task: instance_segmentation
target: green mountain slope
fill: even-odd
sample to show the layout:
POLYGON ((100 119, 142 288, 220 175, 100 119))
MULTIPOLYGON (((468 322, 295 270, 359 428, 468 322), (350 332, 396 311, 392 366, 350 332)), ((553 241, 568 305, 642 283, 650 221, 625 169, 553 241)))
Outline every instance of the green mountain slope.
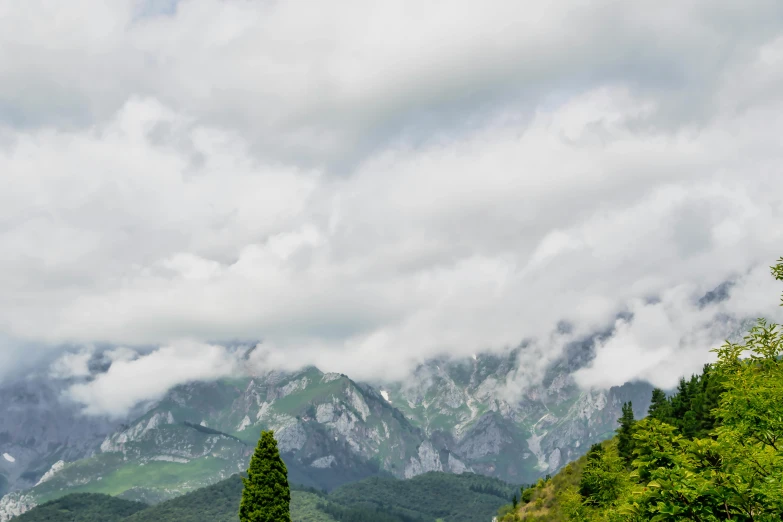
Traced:
POLYGON ((405 468, 418 460, 424 434, 378 395, 370 392, 340 374, 323 374, 312 367, 293 374, 271 373, 261 377, 192 384, 175 388, 145 414, 104 440, 95 456, 62 464, 25 495, 37 504, 70 492, 98 492, 146 502, 155 503, 219 481, 245 469, 261 429, 273 429, 292 481, 321 489, 331 489, 341 484, 374 475, 403 474, 405 468))
MULTIPOLYGON (((329 493, 299 486, 292 486, 291 516, 295 522, 351 522, 355 520, 366 520, 394 522, 431 522, 437 519, 447 522, 473 522, 477 520, 488 520, 519 489, 500 480, 473 474, 456 475, 436 472, 432 472, 407 480, 375 477, 344 485, 329 493)), ((87 522, 99 521, 116 522, 238 522, 237 514, 243 486, 238 474, 218 483, 152 506, 126 501, 102 494, 71 494, 52 502, 41 505, 12 520, 23 522, 70 522, 76 520, 87 522)))
POLYGON ((407 480, 374 477, 338 488, 328 495, 329 501, 345 506, 370 508, 384 513, 395 514, 428 522, 437 519, 452 522, 472 522, 490 519, 500 506, 508 502, 513 495, 519 491, 517 487, 496 479, 470 473, 458 475, 439 472, 430 472, 407 480))
POLYGON ((146 504, 121 499, 101 494, 87 493, 73 494, 40 505, 32 510, 13 519, 16 522, 119 522, 125 520, 130 516, 147 508, 146 504))

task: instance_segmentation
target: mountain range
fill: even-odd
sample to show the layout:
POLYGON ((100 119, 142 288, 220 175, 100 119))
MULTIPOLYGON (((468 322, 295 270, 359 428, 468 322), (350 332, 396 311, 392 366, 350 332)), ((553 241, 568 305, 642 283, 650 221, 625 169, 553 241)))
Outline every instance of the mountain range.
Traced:
POLYGON ((322 372, 311 366, 295 372, 274 371, 209 382, 194 382, 173 388, 165 396, 120 422, 82 414, 77 406, 62 400, 56 383, 45 379, 25 379, 0 387, 0 484, 5 494, 0 501, 0 522, 35 505, 73 492, 98 492, 147 503, 159 502, 217 482, 245 469, 261 429, 273 429, 292 482, 326 490, 370 476, 412 477, 431 471, 474 472, 521 485, 554 472, 594 443, 613 434, 622 403, 631 400, 639 417, 647 410, 651 388, 647 383, 631 383, 606 390, 582 390, 570 379, 571 372, 581 364, 578 353, 571 353, 549 368, 541 382, 514 396, 504 388, 519 369, 519 348, 500 354, 480 354, 466 359, 434 359, 422 365, 405 382, 379 383, 356 382, 344 374, 322 372))

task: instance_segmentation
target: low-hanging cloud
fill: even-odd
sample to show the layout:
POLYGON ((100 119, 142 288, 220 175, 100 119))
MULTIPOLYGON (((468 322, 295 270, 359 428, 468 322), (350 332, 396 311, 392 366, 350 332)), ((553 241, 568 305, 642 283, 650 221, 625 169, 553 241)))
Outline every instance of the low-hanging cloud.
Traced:
MULTIPOLYGON (((164 346, 144 357, 117 356, 107 373, 72 388, 72 396, 97 412, 119 411, 187 379, 213 378, 234 370, 212 339, 264 339, 250 357, 255 366, 293 368, 309 364, 362 379, 401 378, 424 359, 437 355, 467 356, 533 341, 511 389, 522 390, 562 353, 567 340, 554 334, 562 320, 573 326, 567 339, 581 339, 613 327, 613 335, 596 345, 596 358, 575 377, 585 386, 606 386, 640 378, 662 385, 707 361, 728 320, 776 314, 778 288, 760 275, 783 251, 781 149, 783 98, 783 6, 772 1, 689 3, 650 2, 649 8, 562 1, 535 8, 511 1, 478 11, 470 1, 434 7, 395 2, 257 2, 184 0, 158 13, 136 2, 47 4, 0 2, 0 159, 0 330, 7 366, 21 363, 23 345, 57 352, 57 345, 164 346), (725 302, 699 308, 697 298, 729 279, 737 281, 725 302), (177 366, 189 352, 221 369, 184 365, 182 374, 157 369, 177 366), (125 382, 125 372, 158 382, 149 394, 125 382)), ((84 376, 84 361, 75 355, 52 369, 58 375, 84 376)))
POLYGON ((172 387, 194 381, 212 380, 232 375, 240 371, 236 354, 221 346, 195 342, 181 341, 160 348, 150 353, 139 356, 128 352, 124 353, 112 352, 107 356, 114 360, 107 371, 97 374, 92 380, 71 385, 65 393, 68 398, 85 406, 85 413, 90 414, 120 417, 139 403, 158 400, 172 387))

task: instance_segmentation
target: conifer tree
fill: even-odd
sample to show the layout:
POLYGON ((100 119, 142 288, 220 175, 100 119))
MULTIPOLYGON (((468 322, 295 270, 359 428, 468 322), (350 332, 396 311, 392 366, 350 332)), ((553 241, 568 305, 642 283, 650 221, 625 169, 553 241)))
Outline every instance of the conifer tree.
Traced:
POLYGON ((247 473, 248 477, 243 479, 244 487, 239 512, 240 522, 290 522, 290 491, 287 478, 287 469, 280 456, 274 436, 272 431, 262 431, 247 473))
POLYGON ((664 391, 659 388, 655 388, 652 392, 651 404, 648 409, 648 416, 656 419, 662 422, 668 422, 670 406, 669 401, 664 391))
POLYGON ((619 456, 629 465, 633 459, 634 440, 633 435, 635 421, 631 402, 623 403, 621 417, 618 421, 620 425, 617 431, 617 447, 619 456))
POLYGON ((683 419, 685 415, 691 408, 691 388, 688 382, 683 378, 681 378, 678 385, 677 391, 671 401, 671 416, 675 419, 683 419))

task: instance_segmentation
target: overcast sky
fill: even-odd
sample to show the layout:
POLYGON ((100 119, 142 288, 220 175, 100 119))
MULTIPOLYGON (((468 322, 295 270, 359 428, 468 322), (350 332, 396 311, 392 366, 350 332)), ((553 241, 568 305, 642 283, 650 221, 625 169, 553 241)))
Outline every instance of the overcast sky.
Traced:
POLYGON ((614 337, 596 347, 597 359, 576 377, 584 386, 608 386, 639 378, 664 386, 710 359, 709 349, 726 336, 726 317, 779 317, 779 289, 767 269, 783 252, 783 3, 778 0, 523 1, 291 0, 0 0, 0 366, 6 378, 31 359, 75 352, 51 366, 54 376, 88 375, 87 356, 95 345, 115 346, 111 371, 73 393, 97 412, 112 390, 132 402, 190 378, 211 378, 237 371, 237 362, 221 345, 231 339, 264 340, 253 356, 255 365, 295 367, 306 363, 361 379, 402 378, 417 361, 438 354, 468 355, 534 341, 522 357, 524 383, 535 379, 569 339, 614 327, 614 337), (736 281, 728 300, 702 308, 694 303, 705 293, 726 280, 736 281), (135 379, 158 383, 136 391, 122 388, 135 379), (162 347, 140 358, 128 348, 162 347), (555 333, 562 320, 573 326, 568 336, 555 333))

